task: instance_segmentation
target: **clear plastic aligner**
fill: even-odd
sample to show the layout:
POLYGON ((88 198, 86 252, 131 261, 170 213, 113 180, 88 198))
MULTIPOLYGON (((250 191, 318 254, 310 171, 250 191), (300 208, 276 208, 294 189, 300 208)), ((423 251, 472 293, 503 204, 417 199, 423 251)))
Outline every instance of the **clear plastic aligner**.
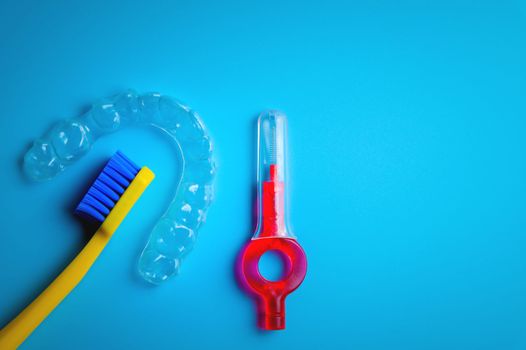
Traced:
POLYGON ((43 137, 36 140, 24 157, 24 172, 30 178, 37 181, 47 180, 52 178, 86 154, 98 138, 116 131, 130 125, 148 125, 156 127, 168 134, 176 143, 181 151, 183 160, 183 172, 174 199, 154 228, 139 260, 139 271, 143 278, 152 283, 158 284, 179 272, 181 261, 192 249, 195 243, 198 230, 205 219, 207 210, 212 200, 215 165, 212 155, 212 142, 198 114, 177 100, 157 93, 150 93, 139 95, 132 90, 95 103, 88 112, 79 117, 59 122, 43 137))

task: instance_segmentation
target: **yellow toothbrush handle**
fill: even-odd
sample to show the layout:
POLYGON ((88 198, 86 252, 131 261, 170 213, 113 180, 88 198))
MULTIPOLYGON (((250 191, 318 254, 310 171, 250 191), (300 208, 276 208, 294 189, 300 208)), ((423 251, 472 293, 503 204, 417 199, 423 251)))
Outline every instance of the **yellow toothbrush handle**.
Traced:
POLYGON ((0 331, 0 350, 7 350, 17 349, 32 332, 75 287, 82 279, 91 267, 106 245, 122 221, 154 177, 153 172, 148 167, 143 167, 122 195, 92 238, 77 256, 55 280, 28 306, 14 319, 0 331))
POLYGON ((79 254, 47 288, 29 305, 14 319, 0 331, 0 349, 5 350, 16 349, 33 331, 77 285, 82 279, 91 267, 106 245, 111 237, 98 230, 95 234, 79 254))

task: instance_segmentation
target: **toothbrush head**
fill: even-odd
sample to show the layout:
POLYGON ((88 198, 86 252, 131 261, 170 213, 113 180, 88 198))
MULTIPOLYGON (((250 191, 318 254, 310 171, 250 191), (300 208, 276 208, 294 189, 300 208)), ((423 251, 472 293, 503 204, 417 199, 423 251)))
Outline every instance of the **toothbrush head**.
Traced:
POLYGON ((110 234, 113 233, 154 177, 153 172, 146 167, 140 168, 120 151, 117 151, 115 155, 109 160, 101 172, 80 202, 75 210, 76 214, 90 221, 101 223, 101 228, 110 234))

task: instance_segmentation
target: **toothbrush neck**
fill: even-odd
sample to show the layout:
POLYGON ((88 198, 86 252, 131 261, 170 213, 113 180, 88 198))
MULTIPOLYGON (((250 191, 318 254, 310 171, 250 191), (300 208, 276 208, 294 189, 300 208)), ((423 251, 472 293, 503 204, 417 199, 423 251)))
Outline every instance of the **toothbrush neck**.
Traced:
POLYGON ((262 214, 260 237, 285 236, 287 235, 287 229, 285 224, 284 189, 284 183, 278 180, 276 175, 275 177, 271 171, 270 181, 264 181, 262 184, 262 204, 261 216, 262 214))

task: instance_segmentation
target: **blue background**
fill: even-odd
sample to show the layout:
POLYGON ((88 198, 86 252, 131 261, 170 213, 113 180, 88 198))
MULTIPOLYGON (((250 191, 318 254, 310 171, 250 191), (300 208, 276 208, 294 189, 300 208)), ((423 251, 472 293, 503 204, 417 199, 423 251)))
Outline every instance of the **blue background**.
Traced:
POLYGON ((119 147, 139 164, 148 164, 159 176, 145 194, 83 282, 27 340, 24 349, 404 349, 526 349, 526 3, 514 1, 372 1, 367 3, 324 1, 140 1, 0 1, 0 130, 1 146, 0 322, 5 325, 55 277, 90 238, 70 212, 104 161, 119 147), (30 144, 59 120, 81 114, 91 102, 128 88, 162 92, 182 99, 201 114, 215 140, 218 165, 216 198, 195 249, 182 266, 182 274, 157 289, 142 282, 136 274, 136 262, 152 226, 172 198, 179 173, 178 155, 170 141, 155 130, 132 128, 101 140, 85 158, 52 181, 42 184, 28 184, 20 174, 21 157, 30 144), (310 260, 305 283, 287 300, 287 331, 266 333, 256 330, 254 304, 237 286, 233 273, 236 254, 251 235, 251 191, 255 178, 255 117, 265 108, 280 108, 289 115, 291 175, 291 223, 310 260))

